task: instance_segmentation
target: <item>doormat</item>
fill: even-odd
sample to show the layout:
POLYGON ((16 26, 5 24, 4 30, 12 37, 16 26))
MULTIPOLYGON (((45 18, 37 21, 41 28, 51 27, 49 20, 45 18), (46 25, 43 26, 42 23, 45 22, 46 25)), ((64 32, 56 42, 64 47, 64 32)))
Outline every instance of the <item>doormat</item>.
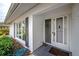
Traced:
POLYGON ((52 47, 49 51, 49 53, 53 54, 57 56, 71 56, 71 52, 59 49, 59 48, 52 47))

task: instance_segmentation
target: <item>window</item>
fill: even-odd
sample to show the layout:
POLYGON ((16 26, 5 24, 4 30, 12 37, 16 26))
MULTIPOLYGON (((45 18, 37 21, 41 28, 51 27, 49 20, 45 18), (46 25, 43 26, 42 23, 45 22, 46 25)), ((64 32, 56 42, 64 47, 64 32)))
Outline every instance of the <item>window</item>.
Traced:
POLYGON ((21 22, 16 24, 16 37, 20 38, 21 39, 26 40, 26 30, 25 32, 26 28, 25 25, 26 27, 25 21, 23 21, 21 22))
POLYGON ((27 43, 25 44, 28 48, 29 46, 29 35, 28 30, 29 32, 28 23, 29 25, 28 20, 28 16, 24 21, 14 24, 16 25, 15 28, 15 35, 14 33, 15 37, 16 37, 25 41, 27 43))

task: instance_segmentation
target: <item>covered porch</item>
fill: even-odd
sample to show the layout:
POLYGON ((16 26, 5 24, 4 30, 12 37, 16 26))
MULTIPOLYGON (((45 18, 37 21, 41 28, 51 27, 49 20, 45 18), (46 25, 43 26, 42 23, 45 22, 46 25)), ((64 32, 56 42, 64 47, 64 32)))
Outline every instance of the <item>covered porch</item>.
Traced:
MULTIPOLYGON (((33 16, 33 50, 36 51, 34 50, 40 51, 39 49, 40 45, 41 47, 43 43, 45 43, 49 45, 53 46, 65 51, 70 51, 70 29, 71 15, 71 10, 72 4, 67 4, 60 6, 56 6, 56 8, 51 7, 38 13, 34 15, 33 16)), ((42 48, 44 48, 43 46, 42 48)), ((47 46, 46 48, 48 48, 47 46)), ((40 54, 39 52, 38 54, 40 54)), ((49 55, 51 55, 50 53, 49 55)))

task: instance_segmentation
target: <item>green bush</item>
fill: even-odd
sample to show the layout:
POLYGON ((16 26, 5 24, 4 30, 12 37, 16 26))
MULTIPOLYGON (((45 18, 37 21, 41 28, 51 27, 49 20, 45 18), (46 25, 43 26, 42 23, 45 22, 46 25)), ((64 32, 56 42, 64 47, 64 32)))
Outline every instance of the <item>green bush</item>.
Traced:
POLYGON ((12 47, 13 43, 11 39, 13 38, 7 37, 6 36, 1 38, 0 39, 0 56, 8 56, 12 55, 13 51, 12 52, 12 47))

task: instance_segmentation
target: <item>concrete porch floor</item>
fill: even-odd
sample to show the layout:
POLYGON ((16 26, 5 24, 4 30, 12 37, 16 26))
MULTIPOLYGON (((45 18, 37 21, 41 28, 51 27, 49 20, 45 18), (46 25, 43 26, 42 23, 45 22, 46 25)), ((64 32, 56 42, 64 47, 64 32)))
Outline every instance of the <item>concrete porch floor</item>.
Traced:
POLYGON ((32 56, 55 56, 53 54, 49 53, 49 49, 52 47, 49 45, 47 46, 41 46, 32 53, 32 56))

